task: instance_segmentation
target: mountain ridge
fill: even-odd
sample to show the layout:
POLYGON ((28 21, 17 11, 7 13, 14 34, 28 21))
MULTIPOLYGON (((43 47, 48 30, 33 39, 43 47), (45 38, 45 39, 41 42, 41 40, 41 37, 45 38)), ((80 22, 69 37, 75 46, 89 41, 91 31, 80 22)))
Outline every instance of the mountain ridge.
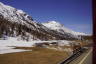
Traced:
POLYGON ((2 3, 0 3, 0 37, 6 36, 5 35, 10 37, 11 35, 11 37, 16 36, 16 37, 19 36, 21 37, 21 39, 29 40, 29 38, 32 39, 49 40, 56 39, 65 39, 65 37, 63 37, 61 33, 57 32, 56 32, 53 30, 51 30, 41 24, 34 21, 33 18, 21 10, 19 10, 13 7, 6 5, 2 3))
MULTIPOLYGON (((58 40, 71 39, 78 39, 77 37, 73 37, 75 36, 70 33, 67 33, 63 31, 65 33, 62 33, 59 31, 54 30, 50 29, 42 24, 38 23, 39 22, 34 21, 34 19, 22 10, 18 9, 15 8, 8 5, 6 5, 0 2, 0 37, 2 37, 6 35, 6 36, 13 37, 19 37, 20 35, 21 39, 29 41, 30 39, 33 40, 56 40, 54 39, 58 40)), ((62 28, 63 26, 64 25, 60 26, 58 26, 62 28)), ((56 25, 56 22, 52 22, 55 23, 56 25)))
POLYGON ((76 32, 70 29, 65 27, 64 25, 59 23, 60 22, 54 21, 50 21, 42 23, 43 25, 52 30, 54 30, 63 34, 67 34, 71 36, 72 37, 76 38, 81 39, 81 36, 87 36, 89 35, 84 33, 78 32, 76 32))

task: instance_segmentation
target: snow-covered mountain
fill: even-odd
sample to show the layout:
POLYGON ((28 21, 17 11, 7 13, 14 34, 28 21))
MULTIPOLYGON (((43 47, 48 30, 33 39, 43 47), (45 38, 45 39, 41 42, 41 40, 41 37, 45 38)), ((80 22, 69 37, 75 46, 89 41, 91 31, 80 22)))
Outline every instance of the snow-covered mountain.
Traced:
POLYGON ((34 22, 32 22, 33 20, 30 16, 23 11, 21 10, 19 10, 13 7, 6 5, 4 5, 4 4, 0 2, 0 19, 4 19, 8 21, 11 21, 12 23, 16 22, 20 24, 25 25, 31 28, 33 28, 32 25, 31 27, 29 23, 31 23, 35 25, 37 24, 34 22))
POLYGON ((81 34, 83 33, 75 32, 66 28, 62 25, 59 23, 54 21, 46 23, 41 24, 33 20, 34 19, 22 10, 17 9, 8 5, 6 5, 0 2, 0 38, 7 36, 8 37, 19 37, 19 39, 28 40, 26 41, 33 40, 58 40, 71 39, 75 39, 78 37, 75 35, 80 34, 81 34))
POLYGON ((69 34, 70 36, 78 38, 80 35, 88 35, 84 33, 76 32, 67 28, 63 25, 56 21, 49 21, 45 23, 42 23, 43 25, 50 29, 55 30, 63 34, 69 34))
POLYGON ((45 40, 60 39, 65 39, 68 35, 63 36, 65 35, 63 34, 53 30, 48 29, 48 28, 41 24, 36 22, 36 21, 33 20, 33 18, 23 11, 15 8, 8 5, 6 5, 0 2, 0 36, 1 38, 6 36, 17 37, 21 37, 19 39, 28 40, 32 39, 30 40, 45 40))

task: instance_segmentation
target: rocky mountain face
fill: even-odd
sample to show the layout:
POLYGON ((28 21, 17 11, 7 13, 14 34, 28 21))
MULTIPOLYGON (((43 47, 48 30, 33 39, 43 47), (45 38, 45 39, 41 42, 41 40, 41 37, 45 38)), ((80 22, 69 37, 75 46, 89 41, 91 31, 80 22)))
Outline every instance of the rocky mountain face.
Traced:
POLYGON ((35 21, 34 20, 33 18, 23 11, 15 8, 8 5, 6 5, 0 2, 0 38, 9 37, 20 37, 21 40, 28 40, 26 41, 33 40, 56 40, 71 39, 78 39, 76 35, 75 37, 73 34, 70 34, 73 32, 67 29, 55 22, 47 23, 45 23, 41 24, 35 21))

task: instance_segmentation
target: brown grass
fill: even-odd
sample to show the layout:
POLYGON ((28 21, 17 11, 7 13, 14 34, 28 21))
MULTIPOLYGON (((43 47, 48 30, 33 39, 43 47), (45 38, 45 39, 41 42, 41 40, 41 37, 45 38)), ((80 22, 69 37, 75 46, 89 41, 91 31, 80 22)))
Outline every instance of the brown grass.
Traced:
POLYGON ((56 64, 61 61, 68 57, 68 54, 66 52, 62 51, 58 51, 44 48, 33 47, 29 48, 31 47, 16 47, 19 49, 26 49, 31 50, 33 51, 22 52, 16 53, 2 54, 0 56, 0 64, 56 64))

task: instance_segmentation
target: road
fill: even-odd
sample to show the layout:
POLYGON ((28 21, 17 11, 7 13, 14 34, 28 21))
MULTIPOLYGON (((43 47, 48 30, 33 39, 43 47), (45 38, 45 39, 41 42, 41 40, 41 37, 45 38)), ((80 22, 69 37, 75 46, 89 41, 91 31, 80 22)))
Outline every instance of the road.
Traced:
POLYGON ((85 52, 80 56, 68 64, 92 64, 92 48, 90 49, 85 52))

